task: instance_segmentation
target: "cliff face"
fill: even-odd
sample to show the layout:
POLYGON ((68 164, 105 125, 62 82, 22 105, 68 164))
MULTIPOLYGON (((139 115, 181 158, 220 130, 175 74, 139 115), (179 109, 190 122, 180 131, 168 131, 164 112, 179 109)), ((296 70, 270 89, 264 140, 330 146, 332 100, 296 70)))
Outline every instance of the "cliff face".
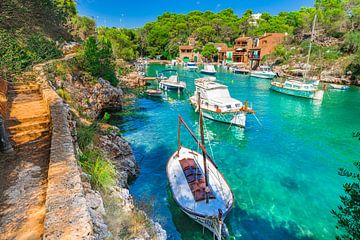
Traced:
MULTIPOLYGON (((117 186, 113 186, 107 192, 101 192, 93 188, 90 182, 91 176, 83 172, 81 178, 88 209, 92 222, 94 233, 94 239, 102 239, 109 238, 120 239, 131 236, 129 239, 166 239, 166 233, 158 223, 154 222, 142 211, 136 208, 132 197, 127 189, 129 177, 136 177, 139 171, 130 144, 119 135, 119 129, 104 123, 100 123, 98 132, 93 144, 95 148, 100 149, 103 154, 112 162, 116 169, 117 173, 117 186)), ((100 116, 102 112, 121 109, 123 94, 121 89, 113 86, 107 81, 103 79, 94 80, 93 78, 85 73, 74 71, 64 74, 59 75, 54 66, 59 64, 72 63, 73 55, 64 59, 50 62, 46 64, 39 65, 34 68, 37 73, 39 82, 47 82, 69 103, 68 112, 68 122, 77 156, 81 153, 78 143, 78 139, 76 128, 77 124, 90 124, 100 116)))

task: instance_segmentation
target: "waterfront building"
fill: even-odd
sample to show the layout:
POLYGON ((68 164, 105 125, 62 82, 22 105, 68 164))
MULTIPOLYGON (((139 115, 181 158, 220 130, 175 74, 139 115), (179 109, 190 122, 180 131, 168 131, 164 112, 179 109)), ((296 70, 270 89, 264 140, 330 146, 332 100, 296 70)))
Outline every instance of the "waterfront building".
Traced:
POLYGON ((232 56, 234 64, 235 63, 248 63, 249 61, 249 49, 252 47, 253 41, 251 37, 241 36, 243 37, 240 37, 235 40, 235 44, 233 49, 233 56, 232 56))
POLYGON ((188 45, 183 45, 179 47, 179 57, 181 61, 186 63, 189 62, 200 62, 202 61, 202 57, 200 53, 195 51, 195 49, 196 41, 194 37, 189 37, 188 40, 188 45))
POLYGON ((249 50, 249 56, 251 67, 252 68, 257 68, 260 64, 260 60, 266 55, 268 55, 272 53, 279 44, 283 43, 287 35, 287 33, 265 33, 263 36, 259 37, 253 39, 252 47, 249 50))

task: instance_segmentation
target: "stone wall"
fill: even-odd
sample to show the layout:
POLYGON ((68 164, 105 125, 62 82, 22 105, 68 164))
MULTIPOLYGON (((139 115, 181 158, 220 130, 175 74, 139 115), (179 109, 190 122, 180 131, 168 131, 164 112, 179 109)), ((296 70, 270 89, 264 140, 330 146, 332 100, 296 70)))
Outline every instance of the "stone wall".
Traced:
POLYGON ((4 120, 5 118, 5 117, 7 113, 7 94, 8 86, 7 81, 0 79, 0 113, 2 116, 4 120))
POLYGON ((43 82, 41 88, 44 99, 48 104, 51 116, 52 130, 51 147, 48 174, 48 184, 46 198, 46 212, 44 226, 44 234, 43 239, 92 239, 93 231, 92 221, 88 210, 80 175, 80 171, 77 164, 71 135, 67 120, 68 112, 66 106, 54 90, 50 88, 47 82, 43 82))

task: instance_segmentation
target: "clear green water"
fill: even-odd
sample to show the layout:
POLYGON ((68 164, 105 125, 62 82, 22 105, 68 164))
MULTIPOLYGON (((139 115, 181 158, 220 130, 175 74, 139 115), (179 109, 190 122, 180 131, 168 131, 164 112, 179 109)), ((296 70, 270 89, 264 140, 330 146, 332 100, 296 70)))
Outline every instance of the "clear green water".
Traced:
MULTIPOLYGON (((309 100, 283 95, 269 90, 270 84, 268 80, 258 79, 219 71, 217 77, 221 83, 228 85, 232 96, 241 100, 250 100, 262 125, 261 127, 253 116, 248 115, 247 126, 245 130, 206 120, 206 126, 216 163, 232 188, 235 198, 235 206, 225 221, 234 239, 335 239, 335 219, 329 212, 339 204, 339 196, 342 192, 342 184, 345 179, 337 175, 337 168, 342 167, 352 168, 352 161, 360 159, 360 141, 352 136, 353 132, 360 131, 360 89, 353 87, 347 91, 328 91, 321 104, 309 100)), ((112 118, 113 123, 117 124, 123 132, 123 136, 131 143, 141 170, 139 177, 131 184, 130 190, 137 199, 151 199, 154 203, 153 217, 163 225, 170 239, 212 239, 207 230, 203 238, 202 227, 191 220, 177 208, 170 195, 165 170, 167 160, 177 147, 177 117, 180 113, 194 131, 198 131, 198 115, 194 113, 185 95, 178 97, 176 93, 168 96, 169 100, 160 100, 138 97, 123 112, 112 118)), ((189 92, 193 92, 195 73, 180 71, 181 78, 187 82, 189 92)), ((184 131, 183 144, 196 148, 188 135, 184 131)), ((154 75, 156 70, 163 69, 162 65, 151 65, 148 71, 148 75, 154 75)))

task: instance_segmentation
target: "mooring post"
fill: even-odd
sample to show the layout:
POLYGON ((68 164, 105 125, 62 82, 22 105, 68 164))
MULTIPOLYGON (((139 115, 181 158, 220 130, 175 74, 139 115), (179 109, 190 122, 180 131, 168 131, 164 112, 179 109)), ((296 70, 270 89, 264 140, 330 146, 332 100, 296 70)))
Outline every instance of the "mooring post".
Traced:
POLYGON ((0 152, 9 152, 13 151, 13 149, 11 145, 7 134, 5 128, 4 122, 1 115, 0 116, 0 152))

